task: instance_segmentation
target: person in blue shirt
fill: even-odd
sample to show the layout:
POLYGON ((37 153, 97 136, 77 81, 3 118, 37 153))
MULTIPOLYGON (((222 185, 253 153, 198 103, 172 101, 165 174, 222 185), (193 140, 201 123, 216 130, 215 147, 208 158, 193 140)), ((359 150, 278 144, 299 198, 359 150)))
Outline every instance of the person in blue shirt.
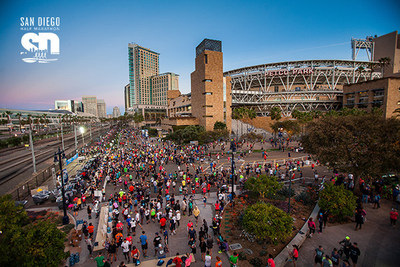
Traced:
POLYGON ((147 257, 147 253, 148 245, 147 236, 145 235, 145 231, 142 231, 142 235, 140 237, 141 246, 142 248, 144 257, 147 257))

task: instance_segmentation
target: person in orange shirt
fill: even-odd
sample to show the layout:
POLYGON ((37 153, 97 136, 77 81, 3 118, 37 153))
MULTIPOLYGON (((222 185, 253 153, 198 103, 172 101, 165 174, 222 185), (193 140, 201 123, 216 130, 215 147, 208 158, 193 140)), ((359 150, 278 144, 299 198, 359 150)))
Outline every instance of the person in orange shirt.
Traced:
POLYGON ((89 222, 88 231, 89 235, 92 239, 94 231, 94 227, 91 222, 90 224, 89 222))
POLYGON ((216 256, 216 262, 215 267, 222 267, 222 261, 219 256, 216 256))
POLYGON ((123 235, 121 232, 119 232, 115 235, 115 239, 118 246, 120 246, 120 243, 122 243, 122 239, 123 235))

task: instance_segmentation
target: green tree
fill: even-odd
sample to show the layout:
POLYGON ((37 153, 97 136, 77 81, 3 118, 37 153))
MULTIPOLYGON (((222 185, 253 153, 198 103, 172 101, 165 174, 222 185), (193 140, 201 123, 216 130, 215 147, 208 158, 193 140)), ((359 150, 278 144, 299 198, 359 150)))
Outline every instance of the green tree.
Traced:
POLYGON ((336 186, 331 183, 325 183, 325 187, 319 194, 320 198, 319 205, 322 209, 326 210, 339 221, 343 221, 347 217, 352 216, 356 207, 356 196, 352 192, 348 190, 342 185, 336 186))
POLYGON ((282 188, 282 184, 278 182, 276 177, 272 176, 261 175, 258 177, 251 177, 246 181, 245 186, 246 189, 251 191, 256 192, 263 198, 268 197, 273 197, 276 195, 277 191, 281 189, 282 188))
POLYGON ((270 109, 270 114, 271 120, 275 120, 277 121, 281 119, 282 117, 281 113, 281 109, 280 108, 275 106, 270 109))
POLYGON ((256 238, 260 240, 268 240, 276 244, 282 241, 291 234, 293 226, 293 219, 287 214, 283 211, 276 207, 268 203, 261 203, 261 202, 250 206, 246 209, 243 218, 243 226, 245 230, 255 235, 256 238))
POLYGON ((309 123, 306 130, 306 134, 302 138, 302 142, 303 146, 307 152, 313 154, 324 164, 343 172, 352 173, 355 178, 355 191, 359 193, 359 178, 369 176, 374 177, 378 177, 389 172, 398 172, 400 169, 400 121, 395 119, 390 119, 386 120, 381 116, 373 114, 356 115, 333 117, 324 117, 316 121, 309 123))
POLYGON ((24 209, 20 206, 16 206, 10 195, 0 197, 0 228, 2 232, 0 238, 0 252, 2 256, 0 258, 0 266, 58 266, 65 257, 64 248, 64 242, 65 234, 57 228, 55 224, 45 221, 41 221, 37 223, 31 223, 24 209))
POLYGON ((226 124, 222 122, 218 121, 216 121, 214 125, 214 130, 223 130, 227 128, 226 124))

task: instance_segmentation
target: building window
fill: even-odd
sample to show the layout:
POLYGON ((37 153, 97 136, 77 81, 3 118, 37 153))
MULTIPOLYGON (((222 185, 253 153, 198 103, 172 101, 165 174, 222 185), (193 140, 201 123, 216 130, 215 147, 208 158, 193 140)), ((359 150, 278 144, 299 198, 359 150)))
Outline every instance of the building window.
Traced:
POLYGON ((274 88, 274 92, 279 92, 279 86, 275 86, 274 88))
POLYGON ((203 115, 203 117, 213 117, 213 115, 203 115))
POLYGON ((214 93, 210 92, 204 92, 203 95, 212 95, 214 93))
POLYGON ((204 79, 203 82, 212 82, 212 79, 204 79))
POLYGON ((213 105, 203 105, 203 107, 211 107, 212 109, 213 105))
POLYGON ((208 56, 209 55, 205 54, 205 64, 208 64, 208 56))

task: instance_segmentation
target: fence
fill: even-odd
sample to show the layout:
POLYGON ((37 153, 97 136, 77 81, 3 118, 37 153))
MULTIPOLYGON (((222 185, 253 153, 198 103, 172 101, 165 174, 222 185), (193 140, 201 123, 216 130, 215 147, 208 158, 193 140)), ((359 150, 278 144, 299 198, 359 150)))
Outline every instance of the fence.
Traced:
MULTIPOLYGON (((53 167, 57 173, 59 170, 59 164, 54 164, 53 162, 53 164, 40 171, 35 174, 33 174, 31 178, 19 185, 17 187, 7 193, 12 195, 13 199, 19 200, 24 199, 29 196, 31 196, 31 190, 40 186, 44 183, 51 177, 52 177, 52 169, 53 167)), ((65 156, 68 158, 71 158, 76 152, 74 151, 65 156)))

